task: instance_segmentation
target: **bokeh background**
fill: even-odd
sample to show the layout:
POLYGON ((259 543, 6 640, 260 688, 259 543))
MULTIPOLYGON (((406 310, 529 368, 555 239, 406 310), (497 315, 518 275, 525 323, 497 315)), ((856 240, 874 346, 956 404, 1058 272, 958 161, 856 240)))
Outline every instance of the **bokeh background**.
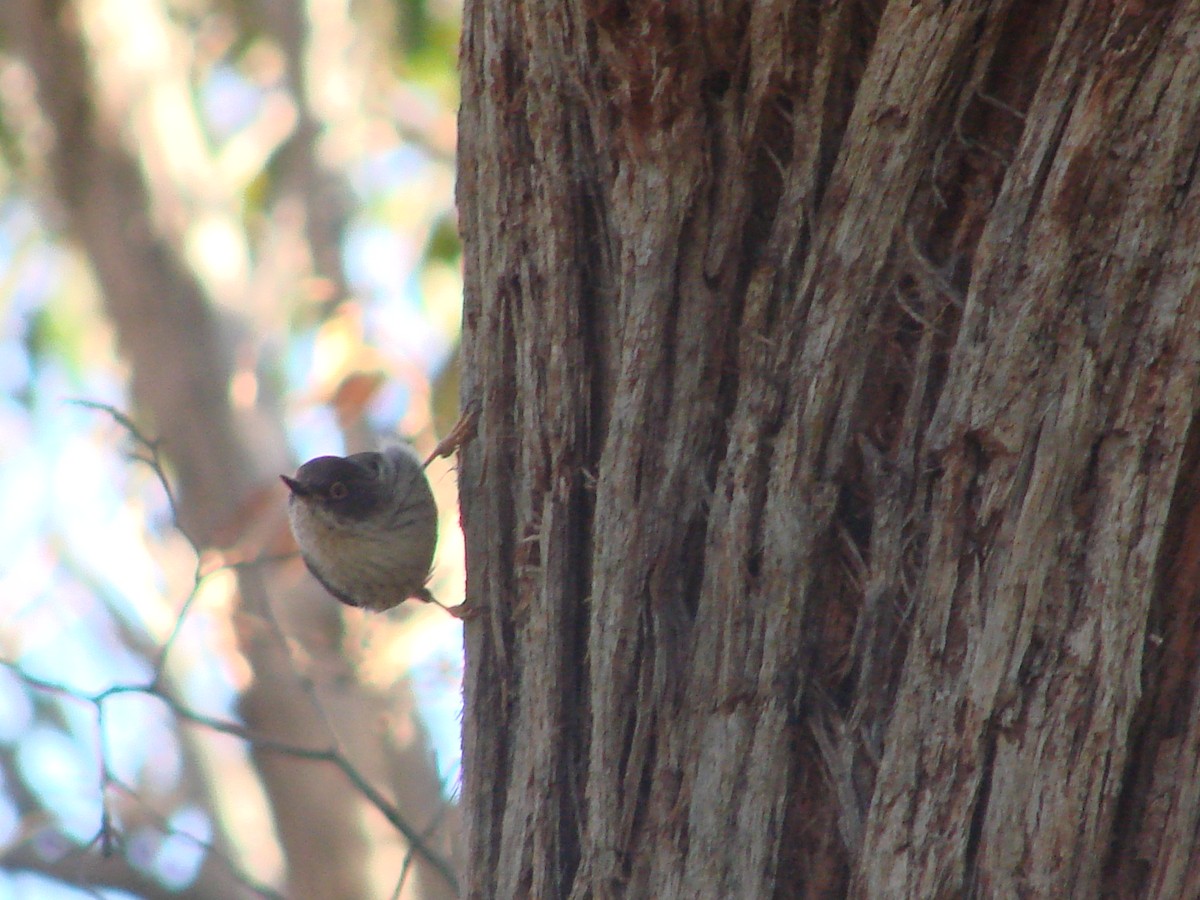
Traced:
MULTIPOLYGON (((460 623, 440 610, 412 603, 382 616, 344 609, 314 585, 297 561, 282 515, 284 496, 275 476, 311 456, 370 448, 382 438, 407 440, 426 455, 458 417, 456 361, 462 283, 452 201, 458 5, 450 0, 5 0, 0 15, 0 871, 0 897, 451 896, 456 845, 461 645, 460 623)), ((447 604, 463 598, 453 459, 429 466, 443 516, 439 554, 430 587, 447 604)))

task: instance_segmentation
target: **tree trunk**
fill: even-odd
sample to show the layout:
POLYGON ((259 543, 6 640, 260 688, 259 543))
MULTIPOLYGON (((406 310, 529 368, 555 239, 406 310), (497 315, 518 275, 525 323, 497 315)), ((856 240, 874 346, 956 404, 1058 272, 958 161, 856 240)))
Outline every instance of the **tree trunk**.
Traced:
POLYGON ((464 396, 480 404, 479 438, 461 457, 469 601, 483 612, 468 628, 465 737, 468 885, 471 896, 721 897, 1194 896, 1200 888, 1200 709, 1195 709, 1200 529, 1193 422, 1200 355, 1200 200, 1194 174, 1200 148, 1200 3, 974 2, 650 4, 468 1, 465 16, 459 193, 467 262, 464 396))

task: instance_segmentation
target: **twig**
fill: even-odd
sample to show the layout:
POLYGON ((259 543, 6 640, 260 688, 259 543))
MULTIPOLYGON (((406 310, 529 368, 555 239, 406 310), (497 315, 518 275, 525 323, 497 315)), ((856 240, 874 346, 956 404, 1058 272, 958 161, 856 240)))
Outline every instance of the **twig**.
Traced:
MULTIPOLYGON (((410 852, 422 855, 454 891, 458 892, 457 878, 452 865, 430 846, 422 835, 404 819, 397 807, 365 779, 341 751, 332 725, 310 681, 293 668, 302 689, 325 726, 332 745, 327 749, 315 750, 256 734, 239 724, 206 716, 184 706, 163 690, 163 674, 168 653, 180 633, 204 578, 222 569, 247 570, 274 557, 228 563, 210 570, 204 570, 205 550, 184 534, 196 557, 193 586, 160 650, 149 683, 114 685, 91 696, 25 673, 15 662, 0 660, 30 687, 65 695, 96 706, 98 719, 102 721, 104 700, 114 695, 134 693, 157 697, 180 719, 243 739, 257 749, 312 761, 331 763, 340 770, 356 789, 408 841, 410 852)), ((110 405, 85 399, 68 400, 73 405, 104 412, 125 429, 136 444, 145 450, 145 455, 134 453, 132 457, 146 464, 154 472, 166 495, 174 524, 178 527, 178 507, 160 453, 160 442, 145 435, 129 416, 110 405)), ((473 403, 438 449, 446 456, 471 439, 478 416, 478 405, 473 403)), ((264 603, 267 619, 277 639, 285 649, 289 641, 269 604, 264 603)), ((112 823, 103 821, 99 837, 103 846, 111 848, 116 831, 109 832, 112 823)), ((101 786, 111 782, 107 768, 105 749, 101 740, 101 786)), ((109 810, 102 800, 102 816, 109 810)))
POLYGON ((340 770, 360 794, 380 812, 404 837, 414 852, 423 856, 457 893, 458 888, 456 875, 450 863, 428 844, 420 833, 405 820, 397 808, 371 784, 337 748, 315 749, 260 735, 237 723, 202 714, 185 706, 172 697, 161 692, 157 683, 113 685, 92 695, 77 691, 62 684, 46 680, 25 672, 18 663, 8 660, 0 660, 0 664, 6 667, 30 687, 65 696, 100 707, 109 697, 126 694, 139 694, 157 697, 179 718, 217 732, 241 738, 255 748, 309 761, 330 763, 340 770))
POLYGON ((471 441, 475 435, 480 414, 480 406, 478 401, 472 401, 466 408, 458 421, 447 436, 440 441, 423 463, 423 467, 427 467, 436 458, 449 456, 457 450, 471 441))
MULTIPOLYGON (((160 453, 161 441, 145 436, 131 418, 111 405, 80 398, 75 398, 65 401, 73 405, 107 413, 115 421, 124 428, 137 444, 145 448, 149 456, 145 457, 133 453, 131 457, 145 463, 153 470, 165 493, 171 513, 173 523, 178 525, 179 519, 176 497, 166 476, 160 453)), ((200 550, 185 533, 184 535, 198 555, 200 550)))

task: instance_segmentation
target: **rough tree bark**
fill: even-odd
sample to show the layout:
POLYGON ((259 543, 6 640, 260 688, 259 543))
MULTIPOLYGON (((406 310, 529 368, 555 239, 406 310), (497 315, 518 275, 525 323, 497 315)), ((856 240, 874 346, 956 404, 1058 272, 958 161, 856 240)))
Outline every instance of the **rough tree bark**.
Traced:
POLYGON ((471 896, 719 897, 1194 896, 1200 893, 1196 598, 1200 575, 1194 419, 1200 346, 1200 198, 1195 177, 1200 141, 1200 3, 866 2, 649 3, 467 0, 459 194, 467 263, 464 397, 480 404, 479 438, 461 454, 469 601, 483 612, 468 628, 465 737, 468 887, 471 896))

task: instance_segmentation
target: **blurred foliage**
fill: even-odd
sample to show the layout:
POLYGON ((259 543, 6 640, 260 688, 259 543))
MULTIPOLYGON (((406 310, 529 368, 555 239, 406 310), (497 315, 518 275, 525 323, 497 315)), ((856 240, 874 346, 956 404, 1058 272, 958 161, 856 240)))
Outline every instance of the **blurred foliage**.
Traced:
MULTIPOLYGON (((236 785, 254 782, 253 762, 237 734, 236 696, 248 677, 232 634, 232 580, 208 569, 171 526, 171 509, 156 472, 130 461, 148 450, 105 414, 68 405, 77 396, 129 410, 128 373, 81 250, 61 234, 65 223, 44 168, 46 133, 29 73, 18 59, 0 49, 0 511, 0 848, 6 856, 0 896, 66 897, 55 878, 90 885, 92 870, 113 854, 127 861, 130 897, 193 890, 202 868, 215 860, 257 891, 283 885, 280 857, 259 789, 240 792, 239 826, 203 787, 220 767, 236 785), (194 722, 234 729, 206 735, 180 726, 192 714, 194 722), (246 842, 245 821, 259 830, 246 842)), ((361 401, 363 418, 432 447, 434 408, 453 406, 432 381, 444 369, 453 386, 461 285, 452 201, 458 7, 440 0, 361 0, 308 4, 307 39, 290 48, 262 14, 265 5, 224 0, 75 0, 99 75, 129 92, 122 130, 139 156, 164 217, 217 305, 254 327, 263 356, 248 365, 247 397, 254 399, 256 378, 276 380, 288 399, 286 427, 295 457, 340 451, 345 437, 328 405, 347 378, 364 369, 386 376, 361 401), (330 273, 316 272, 280 153, 305 117, 316 123, 315 158, 347 206, 346 229, 338 249, 349 293, 330 295, 330 273), (132 59, 102 30, 123 27, 145 53, 132 59), (307 88, 289 82, 287 61, 298 51, 307 88)), ((358 650, 392 675, 416 664, 430 693, 426 715, 446 772, 457 766, 455 706, 459 662, 456 626, 438 624, 416 641, 403 635, 404 622, 380 618, 361 625, 358 650)), ((457 539, 448 531, 433 586, 450 603, 461 593, 457 539)), ((451 493, 439 498, 449 530, 457 519, 451 493)), ((452 478, 434 477, 435 489, 453 492, 452 478)))
POLYGON ((462 249, 455 223, 450 217, 446 216, 439 219, 432 231, 428 246, 427 253, 428 258, 450 264, 456 264, 461 256, 462 249))

